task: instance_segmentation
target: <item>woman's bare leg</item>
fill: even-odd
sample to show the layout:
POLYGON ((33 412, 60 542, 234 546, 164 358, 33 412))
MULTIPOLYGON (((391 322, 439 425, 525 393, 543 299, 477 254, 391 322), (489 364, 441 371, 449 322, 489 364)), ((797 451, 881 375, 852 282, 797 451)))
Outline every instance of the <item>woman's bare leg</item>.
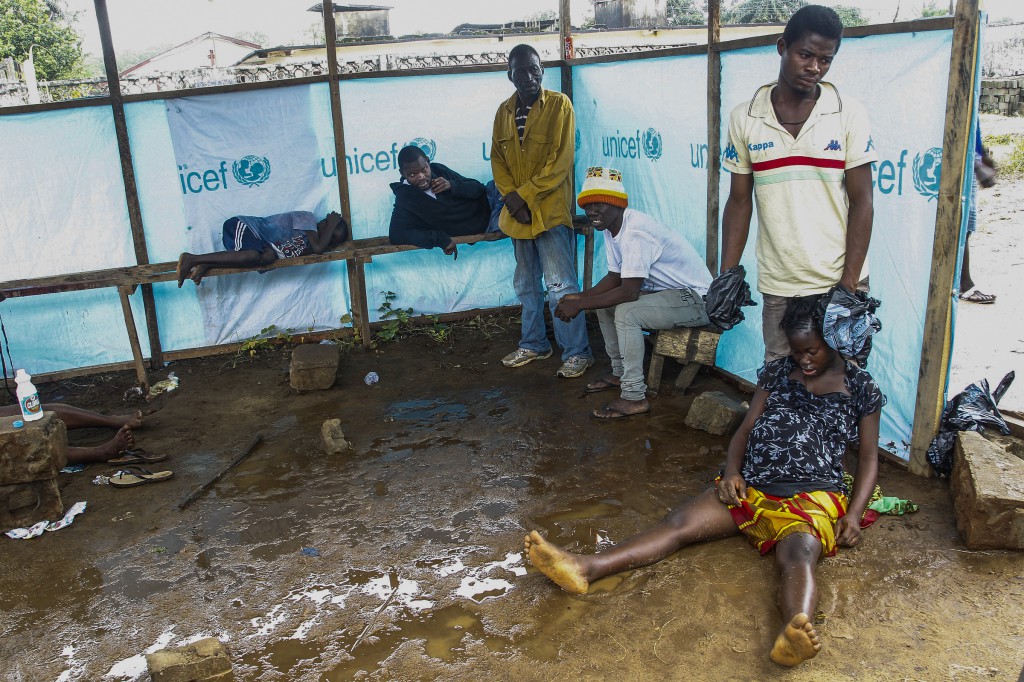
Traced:
POLYGON ((134 446, 134 439, 131 429, 127 426, 122 426, 111 440, 103 444, 91 447, 79 447, 71 446, 67 448, 67 461, 71 464, 84 464, 105 461, 115 456, 123 450, 130 449, 134 446))
POLYGON ((794 533, 782 539, 776 546, 776 563, 780 572, 779 606, 785 626, 777 637, 770 656, 773 661, 782 665, 794 666, 815 656, 822 646, 811 622, 817 603, 815 572, 822 548, 819 540, 808 533, 794 533))
POLYGON ((688 544, 736 535, 739 531, 727 507, 718 500, 715 490, 711 489, 698 496, 687 500, 668 514, 658 525, 604 551, 591 555, 578 555, 567 552, 545 540, 536 530, 525 536, 524 548, 532 564, 565 590, 577 593, 585 593, 591 582, 601 577, 655 563, 688 544))

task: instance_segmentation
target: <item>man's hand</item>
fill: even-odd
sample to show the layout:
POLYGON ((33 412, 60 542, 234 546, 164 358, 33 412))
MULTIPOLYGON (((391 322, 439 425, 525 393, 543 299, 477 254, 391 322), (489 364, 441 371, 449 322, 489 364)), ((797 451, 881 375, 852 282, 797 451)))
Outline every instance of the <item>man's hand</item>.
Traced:
POLYGON ((451 239, 448 244, 443 249, 443 254, 453 256, 453 260, 457 260, 458 256, 457 244, 451 239))
POLYGON ((861 536, 861 530, 858 518, 848 513, 837 521, 835 527, 835 533, 838 545, 850 547, 856 545, 861 536))
POLYGON ((717 492, 719 501, 726 505, 733 506, 739 505, 741 501, 745 499, 747 495, 747 489, 745 481, 740 474, 725 474, 721 478, 717 485, 717 492))
POLYGON ((451 185, 448 180, 442 177, 435 177, 431 180, 430 189, 434 194, 437 194, 451 189, 451 185))
POLYGON ((532 214, 527 204, 520 196, 517 192, 513 191, 505 196, 505 207, 514 219, 523 224, 528 224, 532 223, 532 214))
POLYGON ((570 294, 562 297, 556 307, 554 314, 557 318, 565 322, 569 322, 577 316, 583 308, 578 294, 570 294))

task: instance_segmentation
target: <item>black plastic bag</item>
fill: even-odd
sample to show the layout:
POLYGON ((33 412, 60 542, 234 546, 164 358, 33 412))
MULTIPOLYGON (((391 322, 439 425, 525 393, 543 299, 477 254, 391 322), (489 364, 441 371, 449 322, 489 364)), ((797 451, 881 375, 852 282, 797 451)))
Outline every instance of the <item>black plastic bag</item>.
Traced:
POLYGON ((705 297, 707 315, 711 323, 724 331, 730 329, 745 319, 741 307, 757 305, 752 299, 749 285, 745 281, 746 270, 742 265, 738 265, 725 271, 713 280, 705 297))
POLYGON ((981 431, 986 427, 996 428, 1004 435, 1008 435, 1012 432, 998 410, 997 404, 1015 378, 1015 372, 1010 371, 1000 382, 994 391, 990 391, 987 378, 970 385, 947 402, 941 415, 939 432, 930 445, 926 456, 938 476, 948 478, 952 469, 952 455, 957 431, 981 431))
POLYGON ((871 297, 862 291, 851 292, 842 285, 836 284, 822 300, 823 316, 823 335, 826 343, 844 356, 855 360, 862 369, 866 369, 868 356, 872 345, 871 336, 881 330, 881 321, 873 314, 881 304, 879 300, 871 297))

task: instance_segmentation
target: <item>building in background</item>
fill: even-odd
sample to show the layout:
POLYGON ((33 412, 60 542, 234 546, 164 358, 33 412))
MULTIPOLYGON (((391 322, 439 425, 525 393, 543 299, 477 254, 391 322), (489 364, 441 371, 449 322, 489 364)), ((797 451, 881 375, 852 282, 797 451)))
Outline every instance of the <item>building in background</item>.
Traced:
POLYGON ((189 70, 201 67, 231 66, 261 46, 255 43, 211 32, 207 32, 192 39, 120 71, 120 77, 144 77, 159 73, 168 73, 189 70))

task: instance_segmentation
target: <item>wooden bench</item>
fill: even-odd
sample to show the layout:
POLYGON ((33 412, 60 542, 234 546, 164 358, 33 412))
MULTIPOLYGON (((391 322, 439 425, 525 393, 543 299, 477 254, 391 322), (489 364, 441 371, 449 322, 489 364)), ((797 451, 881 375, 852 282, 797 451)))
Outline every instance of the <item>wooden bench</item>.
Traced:
MULTIPOLYGON (((129 298, 140 285, 175 281, 177 261, 173 261, 0 282, 0 300, 98 288, 117 288, 133 358, 132 364, 144 391, 148 391, 149 381, 129 298)), ((353 325, 358 331, 365 347, 369 347, 372 339, 367 302, 364 265, 371 262, 374 256, 418 250, 416 246, 391 244, 386 236, 347 241, 332 251, 289 259, 280 259, 269 265, 258 268, 211 268, 203 277, 220 276, 261 270, 266 271, 326 262, 346 261, 353 325)), ((584 236, 584 289, 589 289, 592 283, 594 242, 593 230, 582 216, 574 216, 574 228, 584 236)), ((508 238, 503 232, 493 232, 452 238, 459 245, 498 241, 508 238)), ((151 361, 153 368, 162 364, 162 355, 154 353, 151 361)), ((119 362, 116 366, 103 366, 94 371, 123 369, 119 362)))
POLYGON ((713 326, 687 328, 687 327, 656 331, 652 355, 647 380, 649 398, 656 396, 660 389, 661 379, 665 357, 673 358, 684 365, 674 382, 672 391, 681 393, 687 389, 694 379, 701 366, 714 366, 717 348, 722 331, 713 326))

